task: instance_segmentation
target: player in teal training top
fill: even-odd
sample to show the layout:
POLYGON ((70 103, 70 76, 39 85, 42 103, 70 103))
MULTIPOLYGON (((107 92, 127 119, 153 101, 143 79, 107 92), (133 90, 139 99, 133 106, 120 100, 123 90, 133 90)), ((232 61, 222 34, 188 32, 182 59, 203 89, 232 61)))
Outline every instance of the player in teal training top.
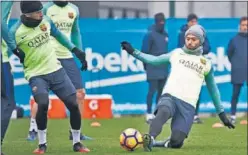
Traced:
POLYGON ((226 116, 220 98, 219 91, 214 81, 213 71, 209 60, 202 56, 203 49, 202 46, 204 42, 205 32, 203 28, 199 25, 194 25, 187 30, 185 34, 185 46, 182 48, 178 48, 167 54, 159 56, 154 56, 140 52, 132 47, 130 43, 126 42, 122 42, 122 48, 135 57, 143 62, 155 65, 159 65, 169 63, 171 64, 171 71, 166 84, 164 87, 162 95, 159 100, 155 113, 156 117, 152 121, 150 127, 149 134, 145 134, 143 137, 144 142, 143 144, 145 151, 151 151, 153 147, 178 148, 182 147, 185 139, 187 138, 192 126, 194 118, 196 104, 199 96, 202 85, 205 80, 217 112, 222 122, 229 128, 235 128, 234 126, 226 116), (172 117, 171 126, 171 134, 170 138, 164 141, 160 142, 155 141, 155 138, 161 133, 163 125, 172 117))
MULTIPOLYGON (((53 1, 45 4, 43 10, 43 14, 49 17, 60 32, 61 32, 70 40, 80 49, 82 49, 82 44, 80 32, 79 27, 79 12, 78 7, 73 4, 66 1, 53 1)), ((52 37, 52 43, 55 49, 56 54, 58 59, 72 82, 77 91, 77 101, 81 111, 81 105, 83 104, 85 93, 85 89, 83 88, 82 79, 80 72, 75 62, 72 54, 66 47, 56 40, 56 38, 52 37)), ((31 110, 31 116, 28 140, 36 140, 37 126, 35 121, 35 117, 37 112, 37 104, 35 104, 31 110)), ((91 138, 81 134, 81 140, 87 140, 91 139, 91 138)), ((72 139, 72 135, 70 130, 70 133, 69 139, 73 140, 72 139)))
POLYGON ((20 4, 22 13, 21 18, 11 29, 15 36, 17 46, 23 51, 25 55, 23 64, 25 77, 29 82, 35 101, 38 105, 38 109, 36 117, 36 121, 38 129, 38 135, 39 143, 38 148, 33 152, 36 154, 43 154, 46 152, 47 144, 47 114, 49 102, 49 90, 52 90, 64 103, 70 112, 70 121, 73 140, 73 150, 76 152, 89 152, 89 149, 83 146, 80 140, 81 120, 81 116, 77 102, 76 94, 76 90, 57 57, 53 44, 51 40, 51 35, 55 38, 70 51, 75 54, 77 58, 81 61, 83 70, 87 70, 87 63, 85 59, 85 53, 80 50, 59 31, 50 19, 43 15, 42 11, 43 7, 41 1, 22 1, 20 4))

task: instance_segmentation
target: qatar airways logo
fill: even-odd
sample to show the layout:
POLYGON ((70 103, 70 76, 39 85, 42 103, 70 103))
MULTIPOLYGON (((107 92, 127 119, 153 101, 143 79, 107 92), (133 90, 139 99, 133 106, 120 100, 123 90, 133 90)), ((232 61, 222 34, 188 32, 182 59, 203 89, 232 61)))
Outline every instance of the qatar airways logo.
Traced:
POLYGON ((71 30, 73 24, 71 23, 73 22, 54 22, 54 23, 59 30, 63 32, 69 33, 71 30))
POLYGON ((49 34, 47 33, 43 33, 39 35, 35 37, 35 38, 28 42, 28 47, 35 48, 37 48, 41 46, 49 41, 49 34))

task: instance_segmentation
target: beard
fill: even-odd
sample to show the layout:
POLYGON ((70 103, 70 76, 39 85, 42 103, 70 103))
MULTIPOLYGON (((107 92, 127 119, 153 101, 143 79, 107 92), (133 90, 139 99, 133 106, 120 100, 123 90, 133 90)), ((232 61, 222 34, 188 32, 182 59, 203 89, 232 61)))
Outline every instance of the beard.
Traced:
POLYGON ((194 46, 190 45, 187 45, 186 43, 186 47, 191 50, 194 50, 198 48, 200 46, 198 45, 194 46))

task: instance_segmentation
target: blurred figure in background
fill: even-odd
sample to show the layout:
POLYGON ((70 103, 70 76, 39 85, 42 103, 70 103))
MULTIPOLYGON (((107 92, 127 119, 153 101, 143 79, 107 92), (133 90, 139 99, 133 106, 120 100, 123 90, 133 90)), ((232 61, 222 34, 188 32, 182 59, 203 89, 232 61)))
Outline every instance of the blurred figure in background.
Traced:
POLYGON ((231 119, 232 123, 236 123, 236 112, 238 100, 240 93, 241 87, 245 81, 247 85, 248 78, 247 80, 247 72, 248 68, 247 59, 248 58, 247 51, 248 53, 247 44, 248 39, 247 41, 248 34, 247 36, 248 26, 248 17, 242 17, 240 20, 240 27, 238 34, 237 34, 229 41, 227 53, 228 54, 228 58, 231 63, 231 82, 233 85, 233 92, 231 102, 231 119))
MULTIPOLYGON (((197 15, 192 13, 193 14, 189 14, 187 18, 187 24, 183 25, 181 28, 180 33, 178 39, 178 48, 182 48, 183 47, 185 43, 185 38, 184 40, 185 34, 185 32, 192 26, 198 24, 198 19, 197 15)), ((205 35, 205 41, 203 45, 203 55, 205 55, 209 53, 211 49, 208 38, 205 35)), ((200 124, 203 123, 198 116, 200 101, 200 97, 199 99, 196 106, 195 112, 194 123, 200 124)))
MULTIPOLYGON (((165 17, 163 13, 158 13, 154 15, 155 20, 155 24, 150 27, 148 32, 145 36, 143 40, 142 47, 142 52, 156 56, 158 56, 164 54, 168 52, 168 33, 164 30, 165 24, 165 17)), ((149 64, 144 64, 144 68, 146 72, 148 84, 149 84, 149 90, 147 96, 147 111, 146 120, 148 123, 155 117, 152 113, 152 102, 155 92, 157 92, 156 103, 158 102, 159 96, 160 98, 165 83, 167 78, 168 72, 168 65, 153 66, 149 64)))

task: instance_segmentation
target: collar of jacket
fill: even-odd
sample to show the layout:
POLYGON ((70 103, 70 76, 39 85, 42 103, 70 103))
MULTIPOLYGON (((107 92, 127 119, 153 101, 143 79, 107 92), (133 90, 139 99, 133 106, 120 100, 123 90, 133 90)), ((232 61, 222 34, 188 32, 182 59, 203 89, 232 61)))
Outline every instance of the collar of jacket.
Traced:
POLYGON ((189 28, 187 24, 183 24, 185 25, 181 26, 180 30, 182 30, 180 31, 185 33, 189 28))
POLYGON ((150 31, 154 31, 161 34, 166 34, 165 28, 163 31, 158 31, 156 25, 155 24, 153 25, 149 28, 150 31))
POLYGON ((54 4, 60 7, 65 7, 68 3, 68 1, 53 1, 54 4))
POLYGON ((246 32, 240 32, 237 34, 243 37, 248 37, 248 33, 246 32))
POLYGON ((199 47, 193 50, 188 49, 185 45, 182 47, 182 48, 185 53, 192 55, 198 55, 196 56, 202 55, 203 51, 203 46, 199 46, 199 47))
POLYGON ((32 18, 26 17, 25 15, 21 15, 21 22, 26 26, 32 28, 36 27, 41 23, 42 19, 41 20, 37 20, 32 18))

